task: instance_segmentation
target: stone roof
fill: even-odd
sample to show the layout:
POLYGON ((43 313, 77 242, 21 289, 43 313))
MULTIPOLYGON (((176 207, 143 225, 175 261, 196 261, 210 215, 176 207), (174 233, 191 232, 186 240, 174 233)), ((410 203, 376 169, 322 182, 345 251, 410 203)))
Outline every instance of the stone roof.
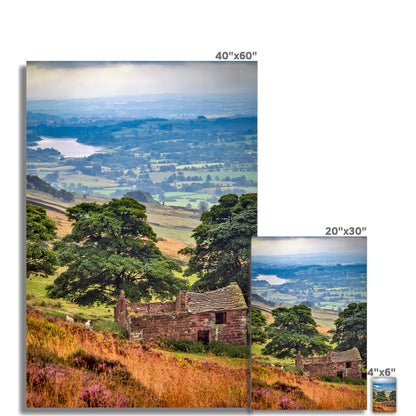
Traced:
POLYGON ((247 309, 247 306, 241 290, 237 283, 233 282, 229 286, 215 290, 206 292, 186 292, 187 298, 187 310, 191 313, 196 313, 214 311, 236 310, 247 309))
POLYGON ((360 355, 359 351, 357 347, 353 347, 352 349, 345 351, 333 351, 332 353, 332 357, 331 361, 335 363, 340 362, 361 361, 362 359, 360 355))

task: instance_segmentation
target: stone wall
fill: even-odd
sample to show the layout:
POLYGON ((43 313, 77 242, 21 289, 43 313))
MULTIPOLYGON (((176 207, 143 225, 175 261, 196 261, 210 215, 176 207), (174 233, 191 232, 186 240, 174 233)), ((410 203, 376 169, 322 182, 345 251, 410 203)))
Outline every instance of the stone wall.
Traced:
POLYGON ((332 357, 332 352, 329 352, 325 357, 302 357, 300 353, 296 356, 295 363, 296 367, 300 369, 303 375, 315 377, 320 376, 334 376, 343 378, 345 377, 358 378, 362 378, 361 367, 361 361, 345 361, 333 362, 332 357))
POLYGON ((131 307, 132 312, 136 314, 161 314, 175 312, 176 310, 176 302, 153 302, 155 303, 132 304, 131 307))
POLYGON ((196 342, 198 341, 198 331, 209 331, 209 342, 216 341, 239 345, 246 345, 247 341, 246 323, 247 323, 247 310, 238 310, 234 311, 226 311, 226 324, 216 324, 215 312, 205 312, 197 314, 191 314, 187 312, 179 312, 157 315, 139 315, 130 317, 130 340, 141 340, 152 341, 158 338, 179 339, 184 339, 196 342))
MULTIPOLYGON (((125 296, 124 291, 121 292, 114 310, 114 321, 126 329, 131 340, 153 341, 159 338, 178 339, 207 342, 218 341, 239 345, 247 345, 247 309, 239 308, 243 305, 230 303, 226 296, 234 300, 236 287, 231 286, 217 291, 209 292, 209 294, 188 292, 195 298, 190 301, 185 291, 180 292, 175 302, 162 302, 139 304, 132 304, 125 296), (240 307, 232 310, 222 310, 218 307, 221 300, 227 305, 240 307), (219 297, 215 303, 214 296, 219 297), (203 311, 203 307, 208 308, 203 311)), ((242 302, 245 306, 244 297, 242 302)))
POLYGON ((340 376, 340 372, 342 372, 342 378, 346 377, 357 378, 362 378, 361 369, 361 362, 350 362, 350 368, 347 368, 347 362, 340 362, 336 363, 315 364, 304 364, 303 369, 303 374, 311 376, 340 376))

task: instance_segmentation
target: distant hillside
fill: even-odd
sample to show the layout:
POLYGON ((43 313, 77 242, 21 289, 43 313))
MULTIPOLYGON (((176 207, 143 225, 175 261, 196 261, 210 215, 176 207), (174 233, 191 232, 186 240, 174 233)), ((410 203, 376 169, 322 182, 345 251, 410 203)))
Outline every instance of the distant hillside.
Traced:
POLYGON ((45 181, 41 179, 35 175, 26 175, 26 185, 27 189, 33 189, 47 193, 54 197, 66 202, 74 202, 74 196, 72 192, 69 192, 63 189, 58 190, 45 181))
MULTIPOLYGON (((183 265, 187 263, 188 258, 177 253, 182 248, 193 245, 194 241, 191 235, 194 228, 199 225, 199 214, 192 210, 180 207, 174 207, 166 206, 156 203, 144 203, 149 223, 159 238, 157 245, 164 255, 169 258, 178 262, 183 265)), ((68 220, 66 214, 66 208, 83 202, 94 202, 102 204, 108 202, 108 198, 89 196, 84 196, 73 194, 74 198, 74 202, 64 202, 48 193, 32 189, 27 189, 27 198, 28 202, 45 208, 49 217, 54 220, 58 228, 57 233, 59 239, 71 232, 72 225, 68 220)))
POLYGON ((156 201, 155 201, 149 192, 147 192, 139 190, 138 190, 128 192, 123 196, 128 197, 129 197, 139 202, 144 203, 146 202, 151 203, 160 203, 156 201))
POLYGON ((350 303, 356 303, 365 302, 367 297, 367 264, 319 264, 299 266, 295 265, 273 265, 257 261, 252 263, 252 275, 257 277, 252 280, 251 291, 270 301, 294 305, 302 303, 309 306, 314 305, 319 308, 330 309, 337 311, 344 309, 350 303), (275 278, 279 279, 278 284, 270 280, 275 278))
MULTIPOLYGON (((323 334, 329 336, 328 331, 335 328, 334 322, 338 317, 338 313, 332 310, 320 308, 313 307, 311 309, 313 318, 316 322, 318 326, 318 331, 323 334)), ((263 314, 266 318, 268 324, 272 323, 274 319, 271 313, 272 310, 279 307, 292 307, 293 305, 268 301, 261 297, 261 296, 254 293, 251 298, 252 300, 252 307, 261 310, 263 314)), ((305 301, 300 303, 305 304, 305 301)))
POLYGON ((252 302, 256 302, 258 304, 263 304, 267 306, 267 307, 274 308, 276 307, 276 303, 265 299, 259 295, 253 292, 251 296, 252 302))
POLYGON ((119 198, 130 192, 138 190, 150 194, 153 200, 142 194, 136 196, 139 202, 159 202, 166 205, 199 209, 202 203, 208 208, 217 202, 222 195, 233 193, 239 195, 257 191, 257 117, 239 117, 197 118, 201 113, 188 119, 151 118, 126 120, 118 119, 99 119, 92 117, 56 119, 46 114, 40 114, 37 110, 28 114, 26 161, 28 174, 34 175, 67 191, 82 194, 119 198), (76 148, 80 151, 75 154, 62 148, 63 143, 55 139, 76 138, 76 148), (47 138, 48 143, 43 143, 47 148, 32 148, 40 137, 47 138))

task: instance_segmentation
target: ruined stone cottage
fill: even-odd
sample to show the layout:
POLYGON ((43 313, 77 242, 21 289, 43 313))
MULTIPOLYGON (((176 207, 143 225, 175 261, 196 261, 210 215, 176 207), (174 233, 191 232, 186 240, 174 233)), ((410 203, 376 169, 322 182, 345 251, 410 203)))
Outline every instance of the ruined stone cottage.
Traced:
POLYGON ((120 293, 114 312, 115 321, 127 330, 130 340, 137 340, 152 341, 159 338, 176 339, 183 339, 207 344, 213 341, 219 341, 232 344, 246 345, 247 341, 247 306, 240 288, 236 283, 232 283, 228 286, 214 291, 201 292, 181 291, 178 295, 176 301, 151 303, 131 303, 125 296, 124 291, 120 293))
POLYGON ((355 378, 362 378, 361 367, 361 362, 362 360, 358 349, 355 347, 346 351, 329 351, 325 357, 303 357, 299 351, 298 353, 295 362, 297 368, 301 370, 303 375, 310 376, 336 376, 340 378, 348 377, 355 378))

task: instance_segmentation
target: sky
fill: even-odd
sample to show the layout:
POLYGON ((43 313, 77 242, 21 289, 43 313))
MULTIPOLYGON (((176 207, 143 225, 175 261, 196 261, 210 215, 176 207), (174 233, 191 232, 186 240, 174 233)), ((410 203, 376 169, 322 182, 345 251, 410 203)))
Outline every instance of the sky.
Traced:
POLYGON ((379 377, 375 377, 377 378, 373 378, 373 390, 378 391, 382 391, 380 390, 387 391, 391 391, 396 390, 396 379, 393 377, 385 377, 387 378, 379 377))
POLYGON ((367 250, 367 238, 357 237, 327 237, 317 238, 313 237, 309 238, 277 238, 257 237, 252 239, 252 256, 279 256, 300 255, 323 254, 358 254, 365 255, 367 250))
POLYGON ((74 99, 149 94, 224 94, 257 93, 257 62, 106 62, 102 61, 92 62, 83 61, 73 62, 68 61, 38 62, 27 62, 27 100, 62 99, 74 99))

